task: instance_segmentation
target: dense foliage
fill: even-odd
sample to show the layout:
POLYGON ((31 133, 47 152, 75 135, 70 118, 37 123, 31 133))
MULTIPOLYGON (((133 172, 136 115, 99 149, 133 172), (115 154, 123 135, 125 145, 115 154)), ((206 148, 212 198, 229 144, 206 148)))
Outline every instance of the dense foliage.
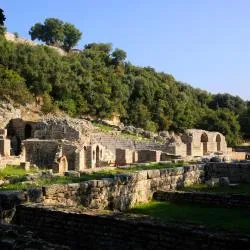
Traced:
POLYGON ((47 113, 56 107, 61 109, 73 116, 78 116, 86 114, 102 118, 111 117, 115 114, 120 116, 121 120, 126 124, 131 124, 135 126, 154 131, 161 130, 167 130, 182 131, 187 128, 200 128, 220 131, 226 135, 230 145, 236 144, 241 135, 250 136, 250 108, 242 99, 226 94, 213 95, 199 89, 195 89, 188 85, 177 81, 169 74, 156 72, 152 67, 137 67, 126 61, 126 52, 120 49, 112 50, 111 44, 94 43, 86 45, 80 53, 71 52, 64 56, 59 55, 57 51, 45 46, 31 46, 23 44, 14 44, 7 41, 2 37, 0 41, 0 80, 1 84, 0 95, 7 95, 22 103, 30 100, 30 93, 34 96, 43 96, 44 100, 43 110, 47 113))
POLYGON ((0 7, 0 34, 2 34, 5 30, 4 26, 4 22, 6 18, 5 17, 4 12, 0 7))
POLYGON ((31 39, 33 40, 37 39, 41 41, 46 43, 47 45, 51 45, 55 46, 60 47, 68 51, 74 47, 78 42, 81 38, 82 34, 75 26, 69 23, 65 23, 62 21, 58 19, 54 18, 49 18, 45 19, 44 24, 38 23, 31 27, 29 34, 31 35, 31 39))

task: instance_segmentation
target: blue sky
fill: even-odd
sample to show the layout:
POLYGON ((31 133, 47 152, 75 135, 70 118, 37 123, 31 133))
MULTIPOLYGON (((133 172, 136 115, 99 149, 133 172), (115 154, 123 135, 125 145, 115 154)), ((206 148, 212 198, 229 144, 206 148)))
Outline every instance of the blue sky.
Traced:
POLYGON ((83 47, 85 43, 96 42, 111 42, 114 48, 121 48, 126 51, 130 62, 137 65, 154 67, 158 71, 163 71, 171 74, 178 80, 209 91, 214 93, 221 92, 227 92, 241 97, 250 100, 250 0, 70 0, 1 0, 0 7, 4 9, 7 18, 6 23, 8 31, 18 32, 21 37, 29 38, 28 31, 35 22, 43 22, 45 18, 54 17, 73 23, 84 33, 83 38, 78 47, 83 47))

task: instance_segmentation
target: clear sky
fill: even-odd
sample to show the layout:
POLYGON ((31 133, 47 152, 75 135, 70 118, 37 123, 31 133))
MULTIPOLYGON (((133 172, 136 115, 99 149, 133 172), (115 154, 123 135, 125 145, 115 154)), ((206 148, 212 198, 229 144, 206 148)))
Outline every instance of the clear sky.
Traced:
POLYGON ((158 71, 163 71, 171 74, 178 80, 209 91, 214 93, 221 92, 227 92, 241 97, 250 100, 250 0, 70 0, 0 0, 0 8, 5 10, 7 30, 11 32, 18 32, 21 37, 29 38, 28 31, 35 22, 43 22, 45 18, 54 17, 72 23, 84 33, 83 38, 78 47, 83 47, 85 43, 98 42, 111 42, 114 48, 121 48, 126 51, 130 62, 137 65, 154 67, 158 71))

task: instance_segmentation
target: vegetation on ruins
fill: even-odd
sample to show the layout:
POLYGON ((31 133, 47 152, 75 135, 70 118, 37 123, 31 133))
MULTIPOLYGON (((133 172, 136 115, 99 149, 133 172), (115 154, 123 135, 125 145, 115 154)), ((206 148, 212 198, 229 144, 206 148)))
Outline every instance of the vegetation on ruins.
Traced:
MULTIPOLYGON (((5 82, 0 88, 0 97, 8 96, 20 103, 29 102, 32 96, 42 96, 44 100, 43 111, 49 112, 60 109, 72 116, 90 115, 99 118, 109 118, 115 115, 119 115, 122 121, 127 125, 131 125, 152 131, 169 130, 180 132, 188 128, 199 128, 218 131, 226 135, 229 145, 236 145, 241 137, 250 138, 250 111, 249 104, 240 98, 225 94, 214 95, 205 91, 194 88, 187 84, 178 81, 171 75, 162 72, 158 72, 152 67, 137 67, 126 60, 126 52, 120 49, 113 50, 111 44, 97 43, 88 44, 78 53, 70 52, 62 57, 57 51, 46 46, 32 46, 25 44, 15 44, 0 37, 0 83, 5 82)), ((80 38, 80 34, 72 25, 53 18, 45 20, 44 24, 35 24, 31 29, 30 33, 33 39, 39 39, 48 44, 62 46, 68 51, 75 45, 80 38)))
POLYGON ((181 203, 152 201, 144 204, 139 204, 134 208, 129 211, 132 213, 149 215, 154 217, 159 218, 164 221, 171 221, 183 223, 189 223, 201 225, 204 225, 210 228, 217 229, 224 229, 230 231, 249 232, 250 214, 248 209, 230 208, 226 208, 199 204, 185 203, 181 203))
POLYGON ((26 171, 18 166, 8 165, 0 170, 0 180, 4 181, 9 180, 5 183, 1 183, 0 190, 21 190, 41 186, 47 186, 55 184, 60 184, 77 183, 90 180, 99 180, 103 178, 114 178, 114 175, 119 174, 127 174, 134 173, 137 171, 155 169, 162 169, 178 167, 184 166, 184 163, 179 163, 163 163, 165 164, 152 163, 139 165, 123 168, 116 168, 101 170, 96 171, 98 172, 91 172, 89 173, 85 172, 81 173, 80 177, 74 176, 47 175, 46 174, 46 170, 41 169, 39 170, 31 169, 30 171, 26 171), (43 173, 44 171, 44 175, 32 181, 28 181, 25 177, 31 174, 43 173))
POLYGON ((44 24, 38 23, 31 27, 29 34, 31 35, 31 39, 33 40, 37 39, 43 42, 45 42, 45 44, 60 47, 68 51, 74 47, 78 42, 81 38, 82 34, 74 25, 66 22, 65 23, 62 21, 56 18, 49 18, 45 19, 44 24))

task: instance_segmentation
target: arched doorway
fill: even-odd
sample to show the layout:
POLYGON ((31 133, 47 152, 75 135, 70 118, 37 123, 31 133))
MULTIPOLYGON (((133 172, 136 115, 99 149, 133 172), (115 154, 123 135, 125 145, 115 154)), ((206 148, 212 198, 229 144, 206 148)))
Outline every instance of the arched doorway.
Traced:
POLYGON ((98 145, 96 148, 96 167, 100 167, 100 150, 98 145))
POLYGON ((217 150, 218 152, 221 151, 221 136, 219 134, 216 136, 217 150))
POLYGON ((27 139, 31 137, 32 133, 32 128, 30 124, 26 124, 25 126, 25 130, 24 128, 25 132, 24 130, 25 139, 27 139))
POLYGON ((207 145, 208 141, 208 137, 206 133, 203 133, 201 137, 201 142, 203 145, 203 155, 205 155, 208 151, 208 146, 207 145))
POLYGON ((10 140, 12 152, 17 156, 20 155, 21 151, 22 151, 21 146, 21 140, 19 136, 17 135, 13 135, 15 136, 12 136, 10 140))
POLYGON ((187 156, 191 156, 192 154, 192 144, 191 143, 187 143, 187 156))

